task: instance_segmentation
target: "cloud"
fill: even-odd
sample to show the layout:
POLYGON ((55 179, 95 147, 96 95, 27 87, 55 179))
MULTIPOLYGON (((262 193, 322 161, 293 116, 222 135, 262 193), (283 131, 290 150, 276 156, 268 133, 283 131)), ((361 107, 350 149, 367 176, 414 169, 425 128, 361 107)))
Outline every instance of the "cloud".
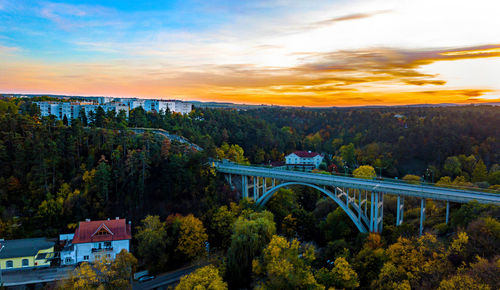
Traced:
POLYGON ((21 51, 21 49, 20 47, 8 46, 4 46, 0 44, 0 56, 3 55, 13 55, 21 51))
POLYGON ((112 25, 118 25, 123 23, 110 17, 117 12, 113 9, 96 5, 76 5, 61 3, 50 2, 44 4, 39 11, 40 16, 57 24, 62 30, 69 30, 74 28, 93 27, 102 27, 112 25))
POLYGON ((312 23, 307 26, 309 28, 317 28, 325 26, 328 26, 339 22, 346 21, 356 20, 368 18, 378 15, 388 13, 392 11, 388 10, 382 10, 380 11, 376 11, 369 13, 354 13, 336 17, 312 23))

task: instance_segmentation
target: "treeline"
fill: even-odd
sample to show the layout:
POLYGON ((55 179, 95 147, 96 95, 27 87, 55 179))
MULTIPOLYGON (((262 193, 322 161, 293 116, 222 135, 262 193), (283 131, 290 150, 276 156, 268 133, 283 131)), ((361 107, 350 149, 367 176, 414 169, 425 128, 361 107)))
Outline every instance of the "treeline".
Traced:
POLYGON ((215 178, 214 171, 205 166, 207 161, 205 153, 195 152, 185 145, 170 141, 161 136, 147 133, 138 135, 126 130, 127 124, 119 129, 115 126, 120 118, 120 114, 103 118, 105 123, 112 119, 109 128, 84 127, 80 119, 74 120, 67 126, 51 117, 40 118, 35 107, 21 104, 19 114, 16 106, 9 102, 0 102, 0 237, 8 239, 35 236, 55 236, 59 233, 73 230, 77 222, 86 219, 103 219, 118 216, 125 217, 136 223, 147 214, 157 213, 166 216, 171 213, 201 213, 212 205, 226 199, 229 191, 214 189, 225 186, 215 178))

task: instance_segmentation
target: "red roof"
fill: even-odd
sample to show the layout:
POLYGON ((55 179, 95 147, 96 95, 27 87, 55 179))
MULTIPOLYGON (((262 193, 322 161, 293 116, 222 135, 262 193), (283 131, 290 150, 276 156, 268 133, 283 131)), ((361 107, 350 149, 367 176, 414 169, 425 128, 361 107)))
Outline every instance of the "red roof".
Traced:
POLYGON ((292 153, 302 158, 309 158, 314 157, 321 154, 316 152, 306 151, 296 151, 292 153))
POLYGON ((116 219, 114 220, 86 221, 79 223, 79 227, 76 229, 75 234, 73 240, 73 244, 81 243, 100 242, 104 241, 123 240, 131 240, 131 225, 126 223, 126 219, 116 219))

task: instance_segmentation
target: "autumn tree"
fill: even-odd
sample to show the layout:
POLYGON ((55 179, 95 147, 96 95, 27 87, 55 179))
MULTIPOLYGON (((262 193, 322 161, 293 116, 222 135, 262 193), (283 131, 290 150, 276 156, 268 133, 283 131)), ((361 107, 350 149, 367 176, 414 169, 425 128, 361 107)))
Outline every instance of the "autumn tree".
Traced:
POLYGON ((220 147, 216 149, 216 153, 218 158, 221 159, 227 159, 234 162, 244 164, 249 164, 249 163, 248 159, 244 156, 244 151, 239 145, 235 144, 230 145, 226 143, 223 143, 220 147))
POLYGON ((450 271, 450 265, 446 257, 446 252, 443 245, 439 242, 435 236, 427 234, 418 238, 409 239, 403 238, 399 238, 397 242, 389 247, 386 252, 388 259, 381 270, 378 279, 372 283, 372 286, 380 289, 392 289, 401 285, 407 284, 413 288, 417 286, 429 288, 437 287, 443 276, 450 271))
POLYGON ((222 290, 227 289, 227 283, 223 281, 222 277, 220 276, 219 271, 214 265, 210 265, 198 269, 192 273, 188 275, 181 277, 179 284, 175 288, 175 290, 184 290, 199 289, 222 290))
POLYGON ((192 259, 203 254, 205 251, 205 243, 208 238, 208 236, 202 222, 191 214, 180 219, 180 230, 177 247, 176 251, 180 252, 189 259, 192 259))
POLYGON ((132 289, 132 278, 137 262, 136 258, 125 250, 123 250, 118 254, 116 255, 115 262, 105 258, 95 261, 92 265, 86 262, 83 263, 79 266, 71 273, 69 278, 61 283, 58 288, 63 289, 132 289))
POLYGON ((334 260, 334 266, 330 271, 325 268, 320 269, 316 275, 318 282, 325 286, 328 289, 334 288, 335 289, 356 289, 359 285, 359 281, 357 273, 354 271, 345 258, 341 257, 334 260))
POLYGON ((372 179, 375 177, 376 177, 375 169, 371 166, 367 165, 362 165, 353 171, 353 175, 357 178, 372 179))
POLYGON ((267 289, 324 289, 324 287, 317 282, 312 272, 311 263, 315 260, 314 247, 310 246, 301 247, 300 243, 296 240, 289 242, 283 237, 275 235, 272 238, 268 246, 264 249, 261 258, 253 260, 253 272, 257 275, 260 288, 267 289))

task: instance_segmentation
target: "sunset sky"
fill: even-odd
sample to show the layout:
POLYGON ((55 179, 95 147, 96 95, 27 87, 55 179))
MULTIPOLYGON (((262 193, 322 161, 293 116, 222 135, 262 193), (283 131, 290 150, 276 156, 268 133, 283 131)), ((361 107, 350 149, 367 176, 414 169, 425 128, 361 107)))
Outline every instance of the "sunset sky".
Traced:
POLYGON ((0 93, 24 93, 172 98, 190 100, 306 106, 336 106, 500 102, 500 0, 412 0, 288 1, 280 0, 246 1, 124 1, 44 1, 0 0, 0 93))

